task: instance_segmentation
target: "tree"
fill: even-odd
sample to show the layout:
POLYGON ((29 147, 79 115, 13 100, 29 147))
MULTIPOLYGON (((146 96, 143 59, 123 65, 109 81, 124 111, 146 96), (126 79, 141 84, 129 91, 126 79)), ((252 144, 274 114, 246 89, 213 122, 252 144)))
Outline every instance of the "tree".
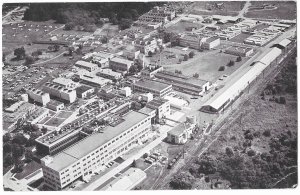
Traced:
POLYGON ((104 44, 108 42, 108 38, 105 36, 104 35, 101 39, 101 42, 104 44))
POLYGON ((25 55, 25 51, 24 47, 19 47, 21 48, 18 48, 14 50, 14 54, 18 60, 23 59, 24 59, 25 55))
POLYGON ((124 30, 125 29, 130 28, 133 22, 133 20, 131 19, 124 19, 122 18, 119 22, 119 24, 118 25, 120 30, 124 30))
POLYGON ((186 61, 189 59, 189 56, 186 54, 185 53, 183 60, 186 61))
POLYGON ((265 130, 263 133, 264 136, 266 137, 270 137, 271 135, 271 134, 270 130, 265 130))
POLYGON ((150 50, 148 53, 148 57, 149 55, 151 57, 153 54, 152 50, 151 52, 150 50))
POLYGON ((3 160, 3 164, 5 168, 6 167, 13 165, 14 161, 13 163, 13 159, 11 155, 9 154, 5 156, 3 160))
POLYGON ((194 51, 191 51, 189 54, 189 58, 193 58, 195 54, 194 51))
POLYGON ((236 60, 236 62, 238 62, 242 61, 242 57, 240 56, 238 56, 236 60))
POLYGON ((2 56, 2 62, 5 62, 6 60, 6 54, 3 53, 2 56))
POLYGON ((29 65, 34 63, 35 62, 35 58, 31 56, 26 56, 25 59, 25 65, 29 65))
POLYGON ((12 140, 12 137, 10 133, 7 133, 3 135, 3 141, 4 143, 8 142, 12 140))
POLYGON ((231 147, 226 147, 226 151, 225 149, 227 156, 229 156, 230 157, 234 155, 233 151, 231 147))
POLYGON ((12 152, 12 144, 10 143, 5 143, 3 146, 3 154, 8 154, 12 152))
POLYGON ((75 24, 72 22, 70 22, 66 24, 65 25, 64 29, 67 30, 73 30, 75 28, 75 24))
POLYGON ((137 66, 133 65, 129 68, 129 73, 133 74, 137 72, 138 70, 137 66))
POLYGON ((194 184, 195 180, 195 178, 191 175, 188 173, 185 172, 183 173, 176 174, 175 177, 174 175, 170 182, 170 186, 174 189, 191 189, 193 184, 194 184))
POLYGON ((24 162, 22 160, 18 159, 15 161, 15 166, 14 171, 18 173, 23 171, 24 166, 24 162))
POLYGON ((137 165, 136 161, 135 159, 132 163, 132 167, 136 167, 137 165))
POLYGON ((196 73, 192 76, 195 78, 199 78, 199 74, 197 73, 196 73))
POLYGON ((30 150, 26 150, 25 152, 25 156, 26 162, 31 162, 33 160, 34 156, 33 152, 30 150))
POLYGON ((227 65, 229 67, 234 66, 235 62, 232 60, 230 60, 227 65))
POLYGON ((251 150, 248 150, 247 154, 249 155, 247 156, 253 157, 251 156, 255 156, 256 152, 254 150, 250 149, 251 150))
POLYGON ((217 170, 217 165, 216 160, 211 157, 206 155, 201 158, 196 160, 196 164, 200 165, 199 166, 198 171, 199 173, 208 174, 214 174, 217 170))
POLYGON ((18 159, 19 157, 23 156, 25 148, 24 150, 24 147, 16 144, 13 144, 12 147, 12 155, 14 159, 18 159))
POLYGON ((26 144, 28 140, 23 134, 19 133, 15 135, 12 141, 12 143, 14 143, 20 145, 25 145, 26 144))
POLYGON ((225 66, 219 66, 221 67, 217 70, 220 71, 224 71, 225 70, 225 66))
POLYGON ((53 47, 53 48, 55 52, 59 51, 60 47, 58 44, 55 44, 53 47))

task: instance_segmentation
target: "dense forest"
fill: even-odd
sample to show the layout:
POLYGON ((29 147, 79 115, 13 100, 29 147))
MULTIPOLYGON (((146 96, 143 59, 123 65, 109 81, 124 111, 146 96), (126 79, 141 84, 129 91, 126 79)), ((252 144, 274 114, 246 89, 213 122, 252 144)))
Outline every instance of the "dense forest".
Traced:
POLYGON ((69 25, 67 26, 86 25, 103 23, 100 18, 109 18, 113 24, 121 24, 125 23, 128 24, 120 27, 123 28, 127 27, 141 15, 149 11, 155 6, 159 6, 165 4, 162 2, 128 2, 124 3, 116 2, 105 2, 101 3, 34 3, 26 4, 29 8, 25 11, 24 16, 24 20, 37 21, 45 21, 53 19, 58 23, 67 24, 69 25))

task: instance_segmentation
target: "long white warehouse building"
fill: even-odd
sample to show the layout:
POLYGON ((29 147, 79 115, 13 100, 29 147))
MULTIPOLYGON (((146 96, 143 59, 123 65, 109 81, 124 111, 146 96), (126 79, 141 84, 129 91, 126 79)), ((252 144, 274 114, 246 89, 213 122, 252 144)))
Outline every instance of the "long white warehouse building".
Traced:
POLYGON ((234 101, 237 97, 238 98, 242 91, 264 71, 268 66, 280 56, 282 52, 280 48, 274 47, 264 56, 262 58, 255 62, 253 66, 244 74, 239 78, 230 82, 223 88, 217 93, 216 93, 214 97, 209 100, 201 107, 201 111, 215 113, 217 113, 223 110, 230 105, 230 103, 234 101))

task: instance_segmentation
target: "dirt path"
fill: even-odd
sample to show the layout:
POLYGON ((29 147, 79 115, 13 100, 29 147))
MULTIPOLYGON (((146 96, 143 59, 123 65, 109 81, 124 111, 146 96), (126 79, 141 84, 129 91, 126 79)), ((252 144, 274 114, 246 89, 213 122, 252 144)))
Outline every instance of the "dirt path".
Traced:
POLYGON ((244 18, 244 14, 248 11, 249 6, 251 6, 251 2, 249 1, 247 1, 244 6, 243 8, 239 13, 237 17, 242 18, 244 18))

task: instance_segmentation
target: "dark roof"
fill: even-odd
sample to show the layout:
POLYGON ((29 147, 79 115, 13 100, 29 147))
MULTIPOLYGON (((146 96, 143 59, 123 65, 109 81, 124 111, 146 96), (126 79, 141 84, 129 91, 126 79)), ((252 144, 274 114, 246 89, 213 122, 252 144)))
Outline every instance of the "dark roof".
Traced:
POLYGON ((81 94, 91 89, 92 89, 92 88, 85 85, 82 85, 76 88, 76 92, 77 94, 81 94))

